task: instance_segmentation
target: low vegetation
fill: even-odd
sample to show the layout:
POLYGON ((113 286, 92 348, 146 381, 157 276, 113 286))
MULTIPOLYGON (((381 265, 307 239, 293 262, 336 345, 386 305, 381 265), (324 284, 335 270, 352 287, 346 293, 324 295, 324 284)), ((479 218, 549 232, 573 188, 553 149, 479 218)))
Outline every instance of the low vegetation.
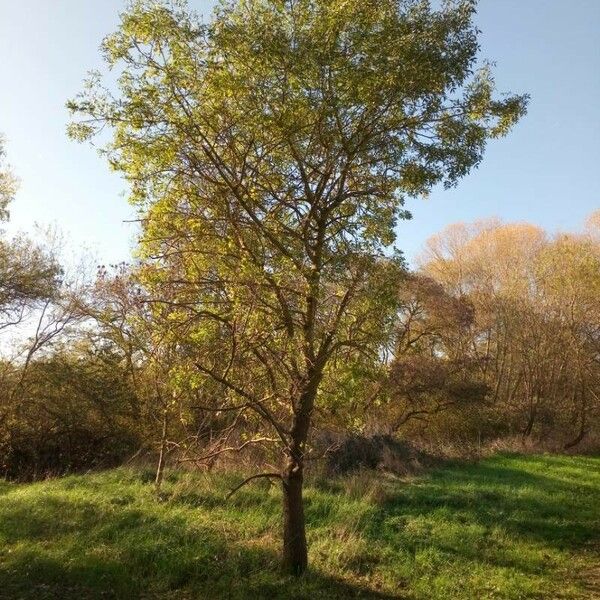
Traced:
POLYGON ((407 481, 368 472, 326 481, 307 482, 306 509, 312 566, 301 580, 284 576, 278 568, 280 489, 263 481, 244 488, 227 501, 223 498, 240 477, 230 474, 206 475, 175 471, 166 477, 159 500, 155 494, 152 473, 127 468, 30 484, 2 484, 0 500, 0 593, 1 598, 43 599, 118 598, 285 598, 338 599, 355 598, 457 599, 590 598, 600 589, 593 569, 600 559, 600 458, 585 457, 498 455, 476 464, 447 466, 407 481))

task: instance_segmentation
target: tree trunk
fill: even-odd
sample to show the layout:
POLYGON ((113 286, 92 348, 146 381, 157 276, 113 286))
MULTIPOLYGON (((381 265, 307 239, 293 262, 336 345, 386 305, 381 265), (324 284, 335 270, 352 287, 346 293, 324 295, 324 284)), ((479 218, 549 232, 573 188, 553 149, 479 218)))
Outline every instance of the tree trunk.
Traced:
POLYGON ((523 438, 528 437, 531 435, 535 421, 535 411, 532 411, 529 416, 527 424, 522 433, 523 438))
POLYGON ((282 475, 283 489, 283 511, 284 515, 283 548, 283 559, 284 569, 291 574, 298 576, 306 570, 308 561, 303 500, 303 476, 305 445, 307 441, 314 401, 321 375, 319 371, 309 379, 309 384, 305 389, 299 399, 291 433, 292 442, 287 452, 287 461, 282 475))
POLYGON ((311 422, 311 417, 318 388, 322 377, 323 361, 319 359, 316 366, 314 356, 310 356, 308 374, 302 387, 302 391, 295 406, 293 425, 291 429, 291 443, 287 451, 287 460, 282 474, 283 490, 283 566, 288 573, 298 576, 306 571, 308 562, 303 499, 303 475, 305 451, 311 422))
POLYGON ((166 457, 167 436, 168 422, 168 408, 165 406, 163 413, 161 437, 158 462, 155 480, 155 487, 157 492, 159 492, 162 484, 166 457))
POLYGON ((584 426, 582 425, 578 434, 575 438, 564 445, 563 449, 568 450, 575 447, 581 443, 586 436, 587 432, 584 426))
POLYGON ((582 396, 580 414, 580 427, 579 432, 575 438, 568 442, 564 445, 563 449, 566 450, 576 447, 585 437, 587 433, 586 426, 586 399, 585 394, 586 393, 582 392, 582 396))
POLYGON ((284 569, 292 575, 301 575, 306 570, 308 562, 303 499, 303 465, 290 457, 283 476, 283 555, 284 569))
POLYGON ((529 437, 532 433, 536 418, 537 414, 538 403, 539 399, 536 395, 535 399, 530 401, 530 405, 529 412, 528 421, 526 426, 522 433, 523 438, 529 437))

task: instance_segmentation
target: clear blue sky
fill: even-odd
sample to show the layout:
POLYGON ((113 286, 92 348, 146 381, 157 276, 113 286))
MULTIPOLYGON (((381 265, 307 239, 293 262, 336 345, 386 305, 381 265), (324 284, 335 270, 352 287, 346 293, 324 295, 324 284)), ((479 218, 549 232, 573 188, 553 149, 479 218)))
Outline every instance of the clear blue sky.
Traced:
MULTIPOLYGON (((451 222, 498 216, 508 221, 526 220, 552 230, 578 230, 587 214, 600 207, 600 0, 480 0, 477 22, 482 32, 482 57, 496 61, 496 80, 501 91, 528 92, 532 97, 529 113, 508 138, 490 143, 484 162, 453 191, 435 191, 427 201, 411 201, 408 206, 415 218, 398 226, 398 245, 413 259, 426 238, 451 222)), ((92 148, 69 141, 64 132, 68 118, 64 102, 78 91, 86 71, 101 66, 98 46, 103 36, 114 28, 125 0, 0 0, 0 131, 7 137, 9 158, 23 185, 12 208, 12 230, 31 230, 34 223, 58 225, 76 248, 87 247, 105 264, 129 258, 134 229, 123 221, 133 215, 123 196, 124 185, 92 148)), ((191 0, 192 6, 209 15, 211 0, 191 0)))

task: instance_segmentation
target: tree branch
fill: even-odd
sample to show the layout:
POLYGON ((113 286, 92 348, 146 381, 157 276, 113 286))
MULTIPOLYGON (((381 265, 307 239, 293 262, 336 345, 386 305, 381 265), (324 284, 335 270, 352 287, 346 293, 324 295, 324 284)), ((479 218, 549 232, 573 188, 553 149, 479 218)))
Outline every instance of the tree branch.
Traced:
POLYGON ((235 493, 245 485, 250 482, 256 479, 261 478, 277 478, 282 480, 282 476, 278 473, 261 473, 247 478, 234 488, 227 494, 226 499, 228 499, 235 493))

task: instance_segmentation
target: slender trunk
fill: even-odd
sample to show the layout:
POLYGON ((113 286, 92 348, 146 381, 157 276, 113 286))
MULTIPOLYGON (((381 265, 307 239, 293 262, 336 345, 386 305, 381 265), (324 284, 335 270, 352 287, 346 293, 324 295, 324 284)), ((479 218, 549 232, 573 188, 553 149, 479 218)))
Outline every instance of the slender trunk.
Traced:
POLYGON ((156 492, 160 491, 164 473, 164 469, 166 457, 167 436, 168 424, 168 409, 166 405, 163 411, 163 415, 161 437, 159 456, 155 480, 156 492))
POLYGON ((287 463, 283 477, 283 560, 285 570, 294 575, 300 575, 307 569, 308 559, 303 501, 303 468, 302 463, 290 458, 287 463))
POLYGON ((575 447, 582 442, 585 437, 587 433, 583 423, 578 434, 574 439, 564 445, 564 450, 568 450, 575 447))
POLYGON ((539 400, 537 394, 530 401, 529 413, 527 425, 523 431, 523 438, 530 436, 533 430, 537 414, 538 402, 539 400))
POLYGON ((581 395, 582 396, 580 414, 580 425, 579 432, 576 437, 564 445, 563 449, 566 450, 573 448, 583 441, 587 433, 586 424, 586 399, 585 394, 583 391, 581 395))
POLYGON ((522 434, 524 438, 530 436, 532 432, 535 421, 536 413, 535 415, 535 410, 534 410, 530 412, 530 413, 527 424, 522 434))
POLYGON ((528 423, 523 431, 522 435, 524 438, 530 436, 532 431, 535 418, 535 417, 534 413, 531 413, 529 417, 528 423))

